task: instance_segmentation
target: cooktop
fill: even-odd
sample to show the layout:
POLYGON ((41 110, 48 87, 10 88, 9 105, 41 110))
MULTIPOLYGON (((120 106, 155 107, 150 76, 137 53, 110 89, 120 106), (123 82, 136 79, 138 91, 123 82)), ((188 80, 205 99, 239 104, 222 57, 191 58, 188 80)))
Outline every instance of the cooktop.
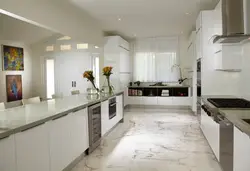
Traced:
POLYGON ((250 102, 244 99, 238 98, 210 98, 207 100, 215 106, 215 107, 220 108, 250 108, 250 102))

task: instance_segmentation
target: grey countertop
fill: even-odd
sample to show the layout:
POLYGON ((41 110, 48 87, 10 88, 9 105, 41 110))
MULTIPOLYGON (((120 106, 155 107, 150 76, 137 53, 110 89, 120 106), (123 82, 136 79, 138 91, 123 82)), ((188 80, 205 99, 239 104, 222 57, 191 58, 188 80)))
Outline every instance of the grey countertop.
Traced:
POLYGON ((202 96, 202 100, 204 104, 208 105, 210 109, 214 111, 215 113, 217 112, 221 114, 226 117, 229 121, 233 123, 234 125, 235 126, 243 132, 250 136, 250 124, 247 123, 242 120, 243 119, 250 119, 250 109, 237 109, 229 108, 231 109, 221 108, 217 108, 209 102, 208 101, 207 99, 210 98, 238 98, 234 96, 227 96, 221 95, 223 96, 202 96))
POLYGON ((0 139, 4 138, 13 134, 41 124, 68 114, 82 109, 97 103, 107 100, 112 97, 123 94, 123 91, 117 91, 111 95, 91 95, 83 94, 65 97, 46 101, 44 101, 38 104, 31 104, 23 106, 7 109, 0 112, 0 139))

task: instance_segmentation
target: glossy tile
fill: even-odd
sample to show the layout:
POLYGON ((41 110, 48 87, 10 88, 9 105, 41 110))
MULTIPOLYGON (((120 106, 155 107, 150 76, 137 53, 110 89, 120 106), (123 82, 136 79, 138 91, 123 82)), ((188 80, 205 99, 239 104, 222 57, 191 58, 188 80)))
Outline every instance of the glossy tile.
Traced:
POLYGON ((134 110, 132 109, 125 113, 125 120, 123 124, 119 124, 108 136, 104 138, 100 146, 89 156, 88 156, 75 167, 72 171, 202 171, 221 171, 217 161, 201 132, 196 117, 191 114, 188 110, 164 109, 160 110, 144 109, 140 111, 138 108, 134 110))

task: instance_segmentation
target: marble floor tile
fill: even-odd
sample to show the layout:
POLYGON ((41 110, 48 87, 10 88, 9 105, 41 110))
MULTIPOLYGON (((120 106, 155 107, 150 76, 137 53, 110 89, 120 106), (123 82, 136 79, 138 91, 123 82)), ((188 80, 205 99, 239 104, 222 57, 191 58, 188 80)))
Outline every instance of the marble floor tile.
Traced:
POLYGON ((93 153, 82 160, 72 171, 221 171, 220 167, 207 142, 201 132, 196 117, 191 114, 188 110, 180 109, 163 109, 159 110, 145 109, 137 109, 129 109, 125 114, 124 123, 119 125, 108 135, 104 138, 101 144, 93 153))

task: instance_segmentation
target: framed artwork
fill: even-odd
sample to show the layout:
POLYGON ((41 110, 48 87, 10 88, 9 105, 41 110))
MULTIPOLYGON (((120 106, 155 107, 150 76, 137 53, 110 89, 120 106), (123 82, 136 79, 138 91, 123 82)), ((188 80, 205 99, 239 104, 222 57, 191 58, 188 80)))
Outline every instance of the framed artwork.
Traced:
POLYGON ((22 99, 22 76, 20 75, 6 75, 6 86, 7 98, 7 102, 10 102, 20 100, 22 99))
POLYGON ((10 46, 4 45, 2 45, 3 64, 3 71, 23 71, 24 69, 24 52, 23 48, 10 46))

